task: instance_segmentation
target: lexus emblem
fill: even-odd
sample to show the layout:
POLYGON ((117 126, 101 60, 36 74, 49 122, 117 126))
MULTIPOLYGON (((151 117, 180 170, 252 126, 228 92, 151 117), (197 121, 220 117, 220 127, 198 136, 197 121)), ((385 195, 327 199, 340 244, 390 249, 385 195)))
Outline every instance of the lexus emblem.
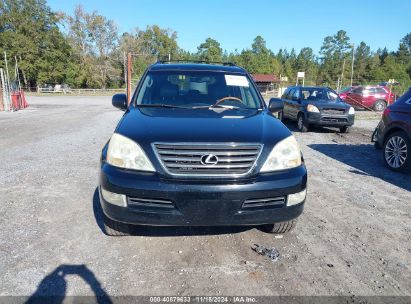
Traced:
POLYGON ((218 158, 217 156, 212 154, 207 154, 209 155, 204 155, 202 156, 200 161, 202 165, 208 166, 212 166, 217 164, 218 162, 218 158))

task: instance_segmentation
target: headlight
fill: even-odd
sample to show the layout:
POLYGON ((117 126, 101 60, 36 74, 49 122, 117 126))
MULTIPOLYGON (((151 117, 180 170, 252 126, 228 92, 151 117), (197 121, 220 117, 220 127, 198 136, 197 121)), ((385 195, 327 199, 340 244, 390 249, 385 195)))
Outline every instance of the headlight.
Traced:
POLYGON ((307 106, 307 110, 308 112, 312 112, 319 113, 320 112, 318 108, 316 106, 309 104, 307 106))
POLYGON ((113 166, 129 169, 154 172, 155 170, 151 163, 139 145, 130 139, 126 137, 116 133, 114 133, 111 138, 109 144, 107 154, 107 163, 113 166))
POLYGON ((352 115, 355 114, 355 109, 352 107, 350 107, 348 114, 352 115))
POLYGON ((297 142, 294 136, 292 135, 277 143, 270 153, 262 168, 260 172, 266 172, 275 171, 293 168, 297 167, 301 165, 301 153, 297 142))

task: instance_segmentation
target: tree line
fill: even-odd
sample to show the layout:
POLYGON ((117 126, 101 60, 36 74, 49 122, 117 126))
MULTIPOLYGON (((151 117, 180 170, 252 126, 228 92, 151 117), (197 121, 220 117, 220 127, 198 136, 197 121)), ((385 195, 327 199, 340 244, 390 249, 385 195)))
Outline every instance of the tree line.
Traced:
POLYGON ((354 47, 347 33, 343 29, 330 36, 325 37, 319 53, 315 54, 312 48, 304 47, 300 51, 283 49, 274 52, 267 47, 265 39, 259 35, 255 38, 249 48, 226 52, 217 40, 208 38, 198 46, 196 52, 189 52, 179 47, 177 41, 177 32, 154 25, 121 34, 113 21, 95 11, 87 13, 82 6, 77 6, 72 14, 52 11, 45 0, 1 0, 0 5, 0 66, 5 66, 2 54, 6 51, 13 64, 15 57, 19 63, 23 85, 30 87, 47 84, 64 83, 74 88, 115 88, 124 87, 125 55, 129 52, 133 53, 133 78, 138 79, 148 65, 159 59, 216 61, 221 62, 228 61, 243 67, 251 73, 273 74, 278 76, 287 77, 290 82, 295 82, 297 71, 305 71, 307 84, 336 87, 338 83, 343 86, 351 84, 351 64, 354 56, 353 84, 373 84, 394 79, 402 84, 396 89, 402 91, 411 85, 411 32, 404 36, 399 43, 398 50, 390 51, 385 48, 374 51, 363 41, 354 47))

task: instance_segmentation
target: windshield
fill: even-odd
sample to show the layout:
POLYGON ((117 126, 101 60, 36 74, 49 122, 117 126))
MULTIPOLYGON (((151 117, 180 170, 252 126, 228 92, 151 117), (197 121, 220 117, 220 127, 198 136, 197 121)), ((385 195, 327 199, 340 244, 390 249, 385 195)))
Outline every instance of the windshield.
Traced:
POLYGON ((337 93, 330 89, 326 88, 303 88, 302 90, 302 94, 303 100, 310 101, 325 101, 332 102, 341 101, 337 93))
POLYGON ((247 76, 231 74, 220 72, 200 71, 152 71, 147 74, 139 91, 137 98, 137 106, 154 106, 158 105, 165 106, 191 108, 209 107, 215 105, 224 106, 242 109, 257 109, 262 107, 259 97, 254 87, 247 76))

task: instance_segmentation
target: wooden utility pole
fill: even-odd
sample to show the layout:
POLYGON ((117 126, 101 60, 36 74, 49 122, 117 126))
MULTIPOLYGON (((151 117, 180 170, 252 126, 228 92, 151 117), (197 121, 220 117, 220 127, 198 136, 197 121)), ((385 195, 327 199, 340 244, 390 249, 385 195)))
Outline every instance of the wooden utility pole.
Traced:
POLYGON ((350 84, 351 88, 353 85, 353 81, 354 65, 354 51, 355 53, 354 49, 355 45, 353 43, 352 45, 352 56, 351 71, 351 77, 350 84))
POLYGON ((11 90, 10 81, 8 66, 7 57, 6 51, 4 51, 4 52, 5 68, 7 85, 9 89, 10 90, 11 90))
MULTIPOLYGON (((30 91, 30 88, 28 88, 27 80, 23 69, 20 67, 21 72, 23 77, 24 84, 27 90, 30 91)), ((22 60, 21 56, 19 56, 19 57, 19 61, 21 64, 22 60)))
POLYGON ((344 75, 345 65, 346 60, 344 58, 343 63, 341 77, 340 87, 338 88, 337 92, 338 92, 340 91, 343 84, 344 75))
POLYGON ((126 52, 123 52, 123 67, 124 83, 127 88, 127 59, 126 52))
POLYGON ((17 81, 19 88, 19 92, 21 92, 21 84, 20 79, 19 70, 17 58, 15 55, 15 72, 17 80, 17 81))
POLYGON ((129 105, 131 98, 131 67, 132 61, 131 63, 132 58, 131 53, 128 53, 127 56, 127 101, 128 105, 129 105))

